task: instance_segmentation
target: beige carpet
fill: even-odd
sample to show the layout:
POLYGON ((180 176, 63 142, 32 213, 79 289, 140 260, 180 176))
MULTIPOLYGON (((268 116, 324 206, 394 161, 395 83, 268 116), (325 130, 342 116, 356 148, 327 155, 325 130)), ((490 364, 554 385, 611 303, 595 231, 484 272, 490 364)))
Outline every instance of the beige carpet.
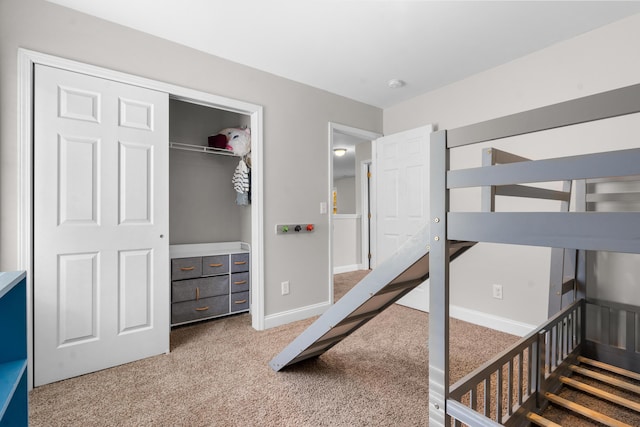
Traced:
MULTIPOLYGON (((311 323, 311 319, 260 332, 251 328, 249 314, 244 314, 190 325, 174 329, 171 334, 171 353, 36 388, 30 394, 30 424, 34 426, 406 426, 428 425, 428 353, 427 346, 428 314, 394 305, 319 358, 303 362, 280 373, 271 370, 267 363, 311 323)), ((452 382, 458 379, 516 341, 516 337, 452 319, 451 330, 451 360, 452 382)), ((336 298, 344 294, 365 272, 338 274, 335 279, 336 298)))

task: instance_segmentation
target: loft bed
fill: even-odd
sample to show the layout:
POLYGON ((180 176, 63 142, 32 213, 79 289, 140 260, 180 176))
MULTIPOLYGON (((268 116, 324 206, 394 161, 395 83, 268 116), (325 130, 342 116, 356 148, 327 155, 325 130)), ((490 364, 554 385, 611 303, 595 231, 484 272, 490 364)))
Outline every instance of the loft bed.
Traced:
MULTIPOLYGON (((593 205, 600 202, 640 200, 637 188, 623 194, 616 191, 606 194, 592 192, 607 181, 640 181, 640 149, 629 149, 533 161, 498 150, 485 150, 482 167, 450 170, 452 152, 461 147, 500 140, 501 146, 508 145, 518 136, 640 112, 640 85, 635 85, 455 129, 435 132, 431 138, 430 192, 431 196, 429 364, 429 426, 559 425, 544 418, 544 411, 549 405, 574 407, 579 414, 606 425, 628 425, 587 408, 579 408, 557 396, 563 385, 580 388, 571 377, 573 372, 591 376, 590 365, 630 378, 617 386, 640 394, 640 308, 629 304, 613 303, 590 297, 588 278, 589 258, 597 251, 631 254, 640 254, 640 214, 637 208, 593 212, 593 205), (552 255, 548 321, 513 346, 454 384, 449 383, 449 246, 454 240, 551 247, 552 255), (495 212, 495 196, 530 197, 560 201, 560 212, 495 212), (450 211, 450 192, 474 187, 481 187, 480 212, 450 211), (541 189, 539 183, 560 182, 562 190, 541 189), (575 209, 568 209, 571 200, 576 202, 575 209)), ((640 412, 638 401, 609 396, 589 385, 586 391, 640 412)))

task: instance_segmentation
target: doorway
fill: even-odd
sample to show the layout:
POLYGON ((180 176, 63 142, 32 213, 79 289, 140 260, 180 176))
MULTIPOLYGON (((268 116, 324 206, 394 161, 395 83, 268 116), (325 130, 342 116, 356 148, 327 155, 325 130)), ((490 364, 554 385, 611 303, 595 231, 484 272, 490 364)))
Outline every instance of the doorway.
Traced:
MULTIPOLYGON (((370 205, 369 201, 367 165, 371 163, 371 142, 382 135, 377 133, 329 122, 329 163, 330 167, 328 189, 330 204, 329 209, 330 275, 369 268, 368 253, 370 231, 368 217, 370 205), (339 152, 344 149, 344 153, 339 152)), ((332 282, 329 296, 333 294, 333 279, 332 282)))

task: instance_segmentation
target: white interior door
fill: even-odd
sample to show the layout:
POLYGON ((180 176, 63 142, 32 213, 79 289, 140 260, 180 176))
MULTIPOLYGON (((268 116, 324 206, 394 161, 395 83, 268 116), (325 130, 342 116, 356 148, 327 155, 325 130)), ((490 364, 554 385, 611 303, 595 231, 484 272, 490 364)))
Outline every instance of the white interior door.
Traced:
MULTIPOLYGON (((432 131, 431 125, 379 138, 375 142, 376 198, 376 245, 375 262, 377 266, 400 248, 399 247, 428 223, 429 211, 429 136, 432 131)), ((402 298, 398 303, 428 312, 429 303, 428 285, 427 281, 402 298)))
POLYGON ((34 384, 40 385, 169 351, 168 178, 168 94, 46 66, 36 65, 34 95, 34 384))

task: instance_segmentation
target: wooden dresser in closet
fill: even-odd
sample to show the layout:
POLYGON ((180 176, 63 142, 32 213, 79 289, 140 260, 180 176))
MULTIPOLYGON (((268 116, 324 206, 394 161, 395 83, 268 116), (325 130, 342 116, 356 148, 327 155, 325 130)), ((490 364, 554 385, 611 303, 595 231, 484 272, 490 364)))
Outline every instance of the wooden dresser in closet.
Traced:
POLYGON ((250 252, 248 244, 240 242, 170 245, 171 267, 171 326, 248 311, 250 296, 250 252))

